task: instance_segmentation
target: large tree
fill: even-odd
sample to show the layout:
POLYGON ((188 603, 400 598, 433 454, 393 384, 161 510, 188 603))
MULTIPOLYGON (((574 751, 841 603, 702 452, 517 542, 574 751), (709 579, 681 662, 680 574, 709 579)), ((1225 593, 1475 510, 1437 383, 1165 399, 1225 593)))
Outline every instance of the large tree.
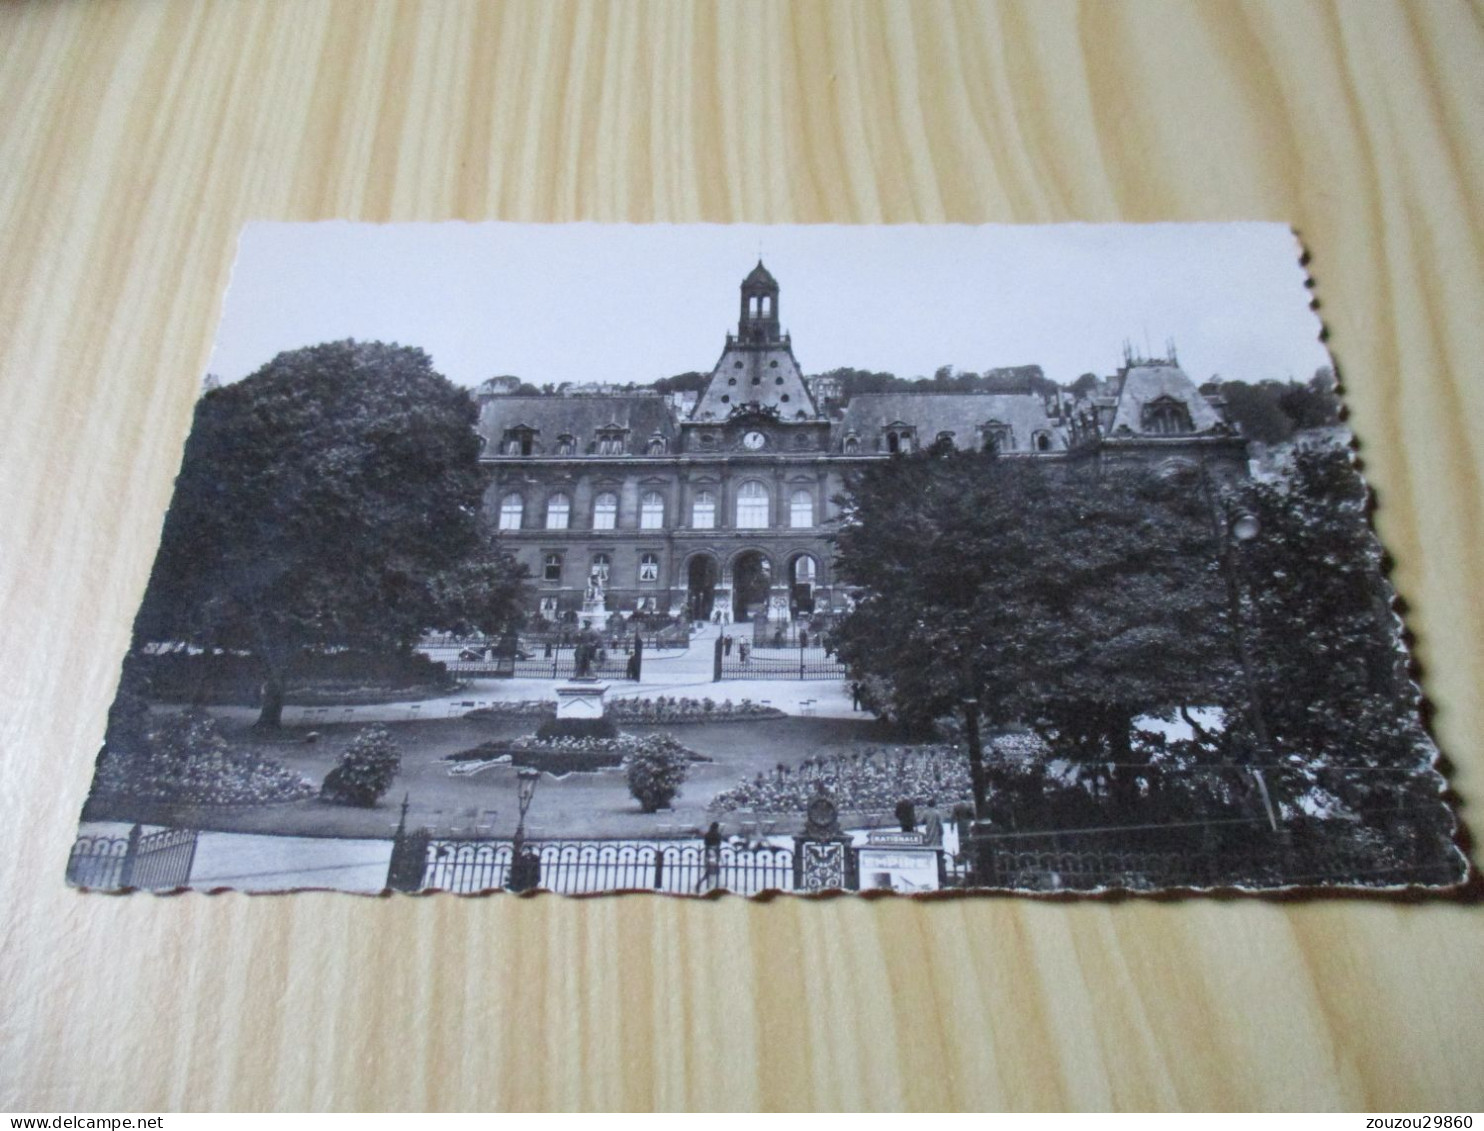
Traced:
POLYGON ((199 402, 153 573, 135 628, 135 648, 166 641, 249 653, 262 665, 262 725, 278 725, 286 681, 297 658, 315 648, 407 649, 424 630, 450 620, 490 628, 514 614, 516 569, 481 532, 482 477, 472 398, 434 371, 427 355, 414 347, 346 341, 283 353, 247 379, 206 393, 199 402))
POLYGON ((1247 484, 1229 502, 1257 519, 1257 535, 1235 548, 1241 583, 1243 624, 1254 662, 1254 688, 1270 748, 1262 754, 1280 772, 1290 795, 1311 784, 1339 797, 1364 820, 1418 807, 1431 816, 1439 815, 1441 779, 1430 768, 1435 751, 1420 722, 1418 691, 1411 678, 1383 567, 1382 550, 1366 519, 1367 492, 1346 448, 1336 446, 1298 446, 1281 477, 1247 484))
POLYGON ((981 717, 991 725, 1030 724, 1062 755, 1087 765, 1092 788, 1117 803, 1147 785, 1132 738, 1134 719, 1218 700, 1233 663, 1223 630, 1223 603, 1207 511, 1199 493, 1133 469, 1103 474, 1094 463, 1048 470, 1035 462, 935 449, 864 470, 849 486, 838 544, 840 574, 864 596, 836 632, 836 645, 854 674, 876 688, 891 712, 908 723, 962 713, 971 731, 981 717))

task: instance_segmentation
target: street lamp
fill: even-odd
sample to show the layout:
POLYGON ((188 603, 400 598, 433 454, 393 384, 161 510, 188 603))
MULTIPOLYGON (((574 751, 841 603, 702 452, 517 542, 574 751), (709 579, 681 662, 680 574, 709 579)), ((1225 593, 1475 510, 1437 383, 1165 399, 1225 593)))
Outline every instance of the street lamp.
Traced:
MULTIPOLYGON (((1240 568, 1232 551, 1233 543, 1250 543, 1261 534, 1261 525, 1257 517, 1248 511, 1226 516, 1221 560, 1228 589, 1229 610, 1248 702, 1249 717, 1261 759, 1271 755, 1272 747, 1255 674, 1255 665, 1250 642, 1244 629, 1237 575, 1240 568)), ((1251 767, 1270 827, 1275 832, 1279 831, 1276 814, 1261 766, 1251 767)))
POLYGON ((517 770, 518 825, 513 836, 512 857, 507 885, 508 890, 519 892, 527 891, 539 886, 540 880, 539 856, 525 849, 525 817, 532 802, 541 771, 531 767, 522 767, 517 770))

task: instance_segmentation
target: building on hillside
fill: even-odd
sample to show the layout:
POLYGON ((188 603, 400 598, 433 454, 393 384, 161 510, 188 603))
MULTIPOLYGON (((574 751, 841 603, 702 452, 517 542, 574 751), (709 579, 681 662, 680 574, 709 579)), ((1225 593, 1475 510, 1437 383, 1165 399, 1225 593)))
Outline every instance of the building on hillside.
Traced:
POLYGON ((829 536, 849 470, 942 443, 1027 459, 1133 458, 1178 468, 1217 460, 1229 470, 1245 466, 1245 445, 1174 361, 1125 358, 1125 366, 1082 403, 1034 394, 899 392, 848 397, 836 378, 805 378, 779 317, 779 286, 760 261, 741 285, 739 319, 699 396, 680 398, 642 392, 525 396, 488 384, 479 391, 479 432, 492 477, 485 504, 507 547, 531 570, 539 613, 551 620, 576 620, 592 577, 601 577, 608 610, 743 621, 763 614, 777 622, 845 608, 849 598, 833 574, 829 536))

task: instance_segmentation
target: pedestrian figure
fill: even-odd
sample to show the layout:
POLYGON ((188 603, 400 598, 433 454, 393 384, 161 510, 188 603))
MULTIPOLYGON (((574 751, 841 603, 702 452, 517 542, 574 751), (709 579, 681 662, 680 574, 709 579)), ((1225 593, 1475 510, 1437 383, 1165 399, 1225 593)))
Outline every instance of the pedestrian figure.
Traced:
POLYGON ((904 798, 895 806, 895 814, 902 832, 907 833, 914 832, 916 828, 916 820, 915 807, 912 801, 904 798))
POLYGON ((808 647, 809 639, 808 630, 801 629, 799 633, 799 645, 802 650, 808 647))
POLYGON ((703 838, 703 874, 697 886, 697 893, 714 890, 719 886, 720 852, 722 837, 719 822, 713 821, 703 838))
POLYGON ((739 643, 739 652, 740 662, 744 665, 748 663, 750 651, 748 643, 745 640, 739 643))
POLYGON ((725 656, 730 656, 733 644, 733 639, 731 635, 726 635, 723 639, 723 651, 725 656))
POLYGON ((925 844, 932 847, 941 847, 943 843, 943 834, 944 828, 942 818, 936 807, 936 799, 930 797, 927 802, 927 807, 924 817, 925 844))
POLYGON ((861 710, 861 699, 862 689, 859 682, 854 682, 851 684, 852 704, 852 708, 855 712, 861 710))

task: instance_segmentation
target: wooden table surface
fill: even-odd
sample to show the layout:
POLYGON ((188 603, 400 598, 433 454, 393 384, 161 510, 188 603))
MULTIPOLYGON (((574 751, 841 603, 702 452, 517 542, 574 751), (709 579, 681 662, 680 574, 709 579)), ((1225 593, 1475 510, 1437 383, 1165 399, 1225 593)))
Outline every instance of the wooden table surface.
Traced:
POLYGON ((1484 526, 1484 18, 1462 3, 775 4, 120 3, 0 7, 0 624, 0 806, 0 1109, 43 1111, 304 1108, 1344 1108, 1443 1111, 1484 1108, 1484 909, 1462 902, 1243 899, 1058 903, 1006 898, 949 901, 416 898, 77 895, 61 885, 65 859, 214 330, 240 224, 249 219, 866 222, 1266 219, 1292 222, 1304 237, 1422 664, 1458 793, 1484 797, 1484 526))

